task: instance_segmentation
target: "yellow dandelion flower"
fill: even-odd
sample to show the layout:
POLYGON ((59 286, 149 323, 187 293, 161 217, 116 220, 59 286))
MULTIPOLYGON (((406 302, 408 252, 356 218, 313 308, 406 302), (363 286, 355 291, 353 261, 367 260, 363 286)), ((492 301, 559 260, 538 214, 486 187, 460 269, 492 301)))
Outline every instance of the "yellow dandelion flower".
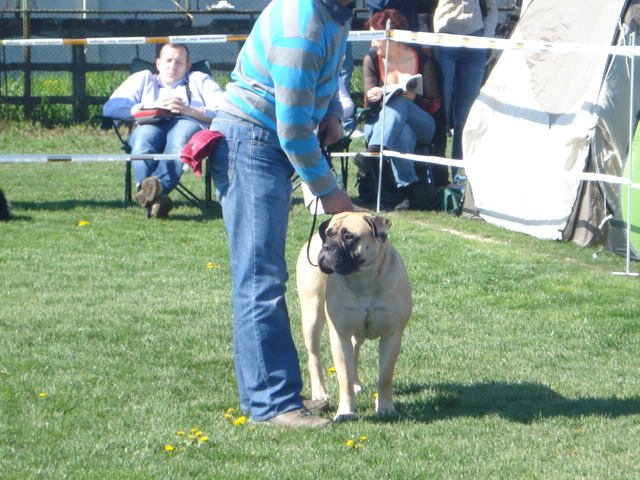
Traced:
POLYGON ((234 425, 239 426, 239 425, 243 425, 245 424, 247 420, 245 416, 241 416, 233 421, 234 425))
POLYGON ((207 268, 213 269, 214 268, 221 268, 221 266, 219 265, 215 265, 211 262, 208 262, 207 264, 207 268))
POLYGON ((376 392, 371 395, 375 398, 379 397, 378 396, 378 393, 376 392))
POLYGON ((178 430, 177 435, 184 435, 185 432, 183 431, 179 431, 178 430))
POLYGON ((204 433, 203 432, 199 430, 195 432, 194 435, 196 436, 200 436, 204 433))
POLYGON ((47 397, 47 393, 43 392, 41 394, 40 392, 38 396, 41 397, 47 397))
POLYGON ((171 445, 166 445, 165 448, 166 451, 169 452, 174 451, 175 449, 175 447, 171 445))
POLYGON ((359 439, 361 441, 366 441, 367 439, 367 437, 365 436, 360 436, 359 439))
POLYGON ((195 435, 188 435, 187 438, 192 439, 196 438, 195 435))
POLYGON ((202 442, 205 442, 209 440, 209 438, 208 437, 203 435, 198 439, 202 442))
POLYGON ((233 418, 231 414, 228 413, 224 415, 224 418, 231 419, 233 418))
POLYGON ((329 375, 330 374, 335 374, 336 372, 336 367, 334 366, 330 367, 329 367, 327 371, 329 375))
POLYGON ((355 448, 361 448, 363 445, 359 443, 357 443, 356 445, 355 443, 355 448))
POLYGON ((230 407, 227 411, 227 413, 234 413, 235 411, 235 409, 231 408, 230 407))
POLYGON ((351 439, 350 439, 346 442, 346 446, 347 445, 351 447, 354 447, 355 446, 355 442, 351 439))
POLYGON ((196 432, 200 429, 194 428, 193 428, 189 431, 194 432, 196 432))
POLYGON ((84 226, 89 225, 89 222, 87 221, 80 221, 78 224, 78 226, 84 226))

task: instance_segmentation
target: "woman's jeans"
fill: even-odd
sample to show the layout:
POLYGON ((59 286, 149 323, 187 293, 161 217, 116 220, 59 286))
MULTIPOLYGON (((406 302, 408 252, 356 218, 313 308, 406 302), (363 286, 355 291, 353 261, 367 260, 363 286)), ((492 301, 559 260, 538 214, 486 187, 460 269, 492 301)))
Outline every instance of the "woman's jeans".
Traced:
MULTIPOLYGON (((365 124, 365 137, 369 146, 376 145, 383 145, 385 149, 389 149, 402 153, 414 153, 417 144, 431 142, 435 131, 435 122, 431 115, 404 96, 397 96, 387 103, 384 115, 384 133, 382 126, 382 113, 370 117, 365 124)), ((398 187, 405 187, 419 180, 414 167, 414 161, 392 157, 391 161, 393 173, 398 187)))
MULTIPOLYGON (((131 147, 131 154, 140 154, 161 153, 168 154, 179 153, 194 134, 203 128, 196 121, 185 118, 165 120, 156 124, 144 124, 136 127, 127 141, 131 147)), ((135 181, 137 185, 150 176, 156 176, 162 184, 162 193, 167 194, 175 188, 179 181, 184 170, 185 164, 179 160, 146 160, 132 162, 135 181)))
POLYGON ((303 406, 300 396, 302 381, 297 351, 291 334, 289 317, 285 300, 286 283, 288 279, 285 251, 294 169, 281 148, 276 133, 230 115, 220 112, 209 127, 227 137, 217 142, 210 157, 217 197, 221 204, 229 242, 233 291, 233 346, 237 383, 243 412, 250 413, 254 421, 263 421, 272 417, 303 406))
MULTIPOLYGON (((443 98, 450 130, 453 127, 453 142, 451 155, 453 159, 463 159, 462 142, 462 136, 467 117, 474 102, 479 94, 483 79, 487 54, 486 49, 479 49, 459 47, 435 47, 435 54, 443 76, 443 98)), ((482 36, 482 29, 471 34, 471 36, 482 36)))

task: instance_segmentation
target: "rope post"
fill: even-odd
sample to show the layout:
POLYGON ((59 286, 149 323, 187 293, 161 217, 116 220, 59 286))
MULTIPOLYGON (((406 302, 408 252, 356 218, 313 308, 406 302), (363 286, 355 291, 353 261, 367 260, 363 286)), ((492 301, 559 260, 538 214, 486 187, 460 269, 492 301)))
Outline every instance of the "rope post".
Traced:
POLYGON ((386 24, 385 33, 385 63, 383 85, 382 110, 380 115, 381 127, 381 141, 379 153, 379 166, 378 185, 377 192, 376 213, 380 213, 381 209, 381 196, 382 180, 384 156, 384 144, 385 122, 385 117, 387 98, 386 92, 387 82, 388 66, 389 62, 388 58, 389 54, 390 36, 390 19, 388 19, 386 24))
POLYGON ((626 272, 614 272, 614 275, 639 276, 639 274, 631 273, 631 227, 633 180, 633 149, 635 116, 634 113, 635 53, 635 33, 631 31, 629 60, 630 62, 630 90, 629 113, 629 152, 627 160, 629 163, 629 173, 627 181, 627 186, 628 192, 626 209, 627 213, 626 232, 626 272))

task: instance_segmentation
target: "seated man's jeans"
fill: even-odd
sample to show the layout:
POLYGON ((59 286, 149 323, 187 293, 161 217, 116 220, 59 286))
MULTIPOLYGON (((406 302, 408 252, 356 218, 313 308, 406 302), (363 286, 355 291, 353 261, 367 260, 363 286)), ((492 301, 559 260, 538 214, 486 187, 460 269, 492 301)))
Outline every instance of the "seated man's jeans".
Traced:
MULTIPOLYGON (((132 154, 162 153, 167 154, 180 153, 184 146, 197 131, 201 130, 201 126, 195 121, 184 118, 164 120, 156 124, 146 124, 137 126, 128 139, 132 154)), ((162 160, 136 161, 132 162, 135 181, 137 185, 150 176, 157 176, 162 184, 162 194, 169 194, 179 183, 185 164, 179 160, 162 160)))
POLYGON ((285 298, 286 284, 288 277, 285 253, 289 213, 291 203, 293 167, 281 148, 276 133, 219 111, 210 128, 223 134, 226 138, 218 140, 210 156, 212 172, 217 196, 222 206, 230 250, 234 316, 233 333, 234 358, 241 409, 252 416, 252 421, 262 421, 303 406, 300 396, 302 381, 297 351, 291 335, 290 324, 285 298))
MULTIPOLYGON (((385 149, 393 150, 402 153, 414 153, 417 143, 431 143, 435 130, 435 122, 432 116, 406 97, 398 96, 389 101, 384 112, 384 133, 382 122, 382 112, 367 119, 364 130, 368 145, 383 145, 385 149)), ((419 177, 416 173, 413 161, 399 158, 392 158, 391 163, 394 176, 398 187, 405 187, 418 181, 419 177)))
MULTIPOLYGON (((470 110, 480 91, 484 75, 487 56, 487 50, 459 47, 444 47, 438 46, 434 50, 439 65, 442 71, 443 79, 443 104, 446 109, 448 119, 450 123, 449 129, 453 128, 453 140, 451 158, 456 159, 463 159, 462 138, 464 127, 470 110)), ((483 31, 479 30, 469 35, 476 36, 482 36, 483 31)), ((455 175, 457 168, 453 167, 451 175, 455 175)))

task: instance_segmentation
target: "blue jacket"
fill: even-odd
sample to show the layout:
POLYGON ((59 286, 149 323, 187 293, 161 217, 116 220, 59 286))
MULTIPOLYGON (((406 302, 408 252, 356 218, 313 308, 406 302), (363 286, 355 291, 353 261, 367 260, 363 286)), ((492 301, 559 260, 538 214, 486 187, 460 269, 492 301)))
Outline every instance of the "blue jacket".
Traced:
POLYGON ((277 132, 283 150, 302 179, 316 195, 325 195, 336 187, 336 180, 320 150, 316 132, 317 125, 328 112, 342 118, 342 109, 338 95, 338 79, 350 26, 352 8, 346 7, 336 0, 273 0, 266 8, 257 21, 239 56, 227 88, 222 110, 277 132))

